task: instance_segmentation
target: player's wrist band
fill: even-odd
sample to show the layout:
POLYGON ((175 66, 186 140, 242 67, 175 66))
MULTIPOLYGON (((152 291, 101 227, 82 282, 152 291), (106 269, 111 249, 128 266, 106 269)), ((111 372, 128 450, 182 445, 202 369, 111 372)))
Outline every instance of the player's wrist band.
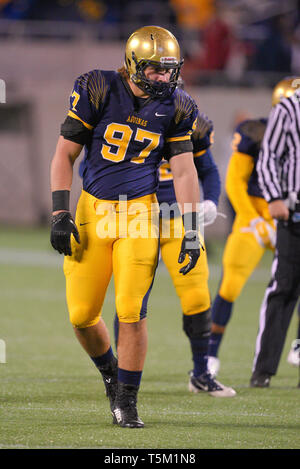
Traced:
POLYGON ((53 212, 61 210, 64 210, 69 211, 70 190, 58 190, 52 192, 52 208, 53 212))
POLYGON ((190 231, 198 231, 199 223, 199 221, 198 212, 187 212, 189 213, 184 213, 182 216, 183 223, 185 231, 185 232, 190 231))

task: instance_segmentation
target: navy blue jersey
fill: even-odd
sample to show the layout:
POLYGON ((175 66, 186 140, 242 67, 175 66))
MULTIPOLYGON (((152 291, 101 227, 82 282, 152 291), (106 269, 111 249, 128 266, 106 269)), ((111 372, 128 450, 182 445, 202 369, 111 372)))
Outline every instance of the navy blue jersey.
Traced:
MULTIPOLYGON (((162 157, 162 149, 167 153, 167 157, 172 157, 171 147, 182 142, 190 142, 198 111, 196 105, 190 96, 182 90, 177 89, 171 96, 162 100, 156 99, 139 99, 135 98, 126 82, 118 72, 94 70, 77 78, 70 100, 69 118, 79 121, 90 131, 91 137, 85 144, 84 164, 80 167, 83 179, 83 189, 99 199, 117 200, 121 194, 126 194, 128 200, 156 192, 158 181, 157 169, 162 157)), ((184 150, 177 153, 184 153, 184 150)), ((66 134, 62 133, 66 139, 66 134)))
POLYGON ((242 153, 249 155, 254 159, 254 167, 248 182, 248 194, 252 196, 263 197, 258 181, 258 175, 256 169, 256 165, 258 158, 261 144, 267 123, 267 118, 247 120, 242 122, 236 127, 232 144, 233 150, 242 153))
MULTIPOLYGON (((192 137, 194 161, 198 174, 199 180, 202 186, 204 199, 208 199, 213 201, 217 206, 221 189, 220 176, 209 147, 211 146, 213 132, 211 127, 201 139, 196 131, 193 133, 192 137)), ((159 185, 157 193, 157 196, 159 203, 166 203, 170 205, 176 203, 176 197, 173 182, 173 178, 169 162, 163 159, 159 168, 159 185)))

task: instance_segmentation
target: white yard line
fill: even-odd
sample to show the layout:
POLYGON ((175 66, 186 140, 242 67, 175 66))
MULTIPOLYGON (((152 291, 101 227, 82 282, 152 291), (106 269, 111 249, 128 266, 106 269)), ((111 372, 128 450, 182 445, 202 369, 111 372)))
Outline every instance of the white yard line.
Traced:
MULTIPOLYGON (((55 253, 39 250, 29 250, 9 248, 0 248, 0 265, 8 265, 31 266, 53 268, 62 268, 63 262, 63 256, 55 253)), ((256 269, 251 278, 256 281, 261 281, 268 282, 270 275, 270 269, 261 267, 256 269)), ((215 279, 220 279, 222 268, 221 264, 217 264, 209 263, 210 274, 210 278, 215 279)), ((169 275, 164 265, 160 263, 158 267, 158 275, 169 275)))
POLYGON ((11 248, 0 248, 0 264, 7 265, 35 266, 49 267, 53 267, 58 268, 62 266, 63 262, 63 256, 56 254, 53 250, 53 252, 30 250, 27 250, 11 248))

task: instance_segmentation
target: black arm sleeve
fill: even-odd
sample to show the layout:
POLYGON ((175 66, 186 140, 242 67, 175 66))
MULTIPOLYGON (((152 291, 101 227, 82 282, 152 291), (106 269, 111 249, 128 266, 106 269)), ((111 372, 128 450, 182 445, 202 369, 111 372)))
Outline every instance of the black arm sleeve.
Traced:
POLYGON ((60 134, 66 139, 82 145, 87 144, 90 140, 92 131, 85 127, 82 122, 69 116, 67 116, 64 122, 61 126, 61 130, 60 134))
POLYGON ((185 141, 180 141, 168 142, 165 144, 164 151, 164 158, 169 161, 172 157, 182 153, 193 152, 193 145, 191 140, 183 140, 185 141))

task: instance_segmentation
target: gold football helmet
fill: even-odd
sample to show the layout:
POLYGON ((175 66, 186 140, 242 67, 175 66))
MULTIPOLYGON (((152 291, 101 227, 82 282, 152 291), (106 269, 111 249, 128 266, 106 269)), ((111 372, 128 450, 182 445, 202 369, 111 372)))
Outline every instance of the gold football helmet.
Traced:
POLYGON ((289 97, 294 94, 295 91, 300 88, 300 77, 292 76, 288 77, 286 77, 279 82, 275 87, 272 94, 272 106, 274 106, 279 103, 281 99, 289 97))
POLYGON ((125 65, 131 80, 149 96, 161 98, 169 96, 174 92, 183 62, 180 55, 180 48, 176 38, 172 33, 162 27, 154 26, 145 26, 134 32, 129 38, 126 45, 125 56, 125 65), (144 71, 147 66, 152 66, 172 71, 171 72, 169 83, 149 80, 145 76, 144 71))

